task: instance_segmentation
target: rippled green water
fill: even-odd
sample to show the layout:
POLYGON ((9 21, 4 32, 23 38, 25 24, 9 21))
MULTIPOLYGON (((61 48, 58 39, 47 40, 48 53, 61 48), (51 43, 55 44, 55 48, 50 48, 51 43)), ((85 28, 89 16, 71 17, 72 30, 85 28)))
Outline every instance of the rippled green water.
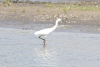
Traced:
POLYGON ((100 34, 96 34, 80 33, 75 33, 59 32, 60 31, 56 32, 55 31, 51 34, 46 37, 47 42, 45 49, 43 46, 43 41, 38 38, 38 36, 36 36, 32 33, 36 32, 33 30, 26 30, 18 29, 4 28, 0 28, 0 67, 99 67, 100 65, 100 34))

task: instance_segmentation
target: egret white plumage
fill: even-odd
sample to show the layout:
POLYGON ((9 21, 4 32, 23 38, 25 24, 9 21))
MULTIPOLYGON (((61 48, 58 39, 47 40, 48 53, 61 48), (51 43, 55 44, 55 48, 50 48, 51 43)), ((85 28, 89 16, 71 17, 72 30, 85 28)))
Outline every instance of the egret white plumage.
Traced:
POLYGON ((45 37, 56 29, 57 26, 59 21, 63 21, 60 19, 61 18, 57 19, 54 27, 41 30, 34 33, 35 35, 39 35, 39 38, 43 40, 44 40, 44 44, 46 44, 46 40, 42 38, 41 37, 41 36, 45 36, 45 37))

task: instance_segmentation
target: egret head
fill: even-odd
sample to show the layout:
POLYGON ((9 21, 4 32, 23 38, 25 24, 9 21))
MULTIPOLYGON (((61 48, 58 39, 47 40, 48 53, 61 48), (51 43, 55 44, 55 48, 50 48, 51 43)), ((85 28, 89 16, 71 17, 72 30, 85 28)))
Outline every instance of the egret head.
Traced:
POLYGON ((57 20, 58 23, 60 21, 66 23, 65 21, 59 18, 57 20))
POLYGON ((62 21, 59 17, 57 20, 57 22, 62 21))

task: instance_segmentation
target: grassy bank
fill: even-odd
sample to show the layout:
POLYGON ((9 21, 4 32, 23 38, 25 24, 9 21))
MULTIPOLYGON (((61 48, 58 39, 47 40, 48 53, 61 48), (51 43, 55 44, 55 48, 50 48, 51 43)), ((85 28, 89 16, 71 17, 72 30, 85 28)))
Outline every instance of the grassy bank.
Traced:
MULTIPOLYGON (((100 15, 99 16, 100 12, 100 8, 98 4, 84 3, 79 3, 81 2, 77 3, 72 2, 56 3, 32 3, 34 4, 30 3, 16 3, 5 1, 4 2, 0 2, 0 20, 5 20, 5 19, 10 20, 14 19, 13 20, 17 19, 15 20, 21 20, 27 22, 24 20, 30 20, 34 22, 39 21, 47 22, 48 21, 52 22, 54 20, 60 17, 64 19, 68 18, 72 20, 72 19, 75 20, 98 20, 99 23, 100 15)), ((73 22, 75 22, 74 20, 73 22)))
POLYGON ((72 10, 87 11, 96 11, 100 10, 100 6, 98 5, 90 5, 87 3, 83 5, 81 4, 83 3, 78 2, 80 3, 74 4, 75 3, 65 4, 67 3, 63 4, 48 4, 50 3, 45 4, 44 3, 45 7, 49 7, 58 8, 64 11, 64 13, 67 13, 67 11, 72 10))
MULTIPOLYGON (((65 13, 70 10, 74 10, 85 11, 95 11, 100 10, 100 6, 99 5, 100 3, 98 2, 84 2, 86 3, 82 2, 62 2, 58 3, 46 2, 38 2, 40 1, 34 2, 29 2, 31 1, 27 2, 26 3, 33 4, 44 4, 45 7, 51 7, 63 10, 64 12, 65 13)), ((15 3, 12 1, 13 2, 9 2, 9 0, 4 0, 6 1, 2 1, 2 6, 3 4, 6 8, 7 6, 11 6, 15 3)), ((21 3, 25 3, 25 2, 21 1, 23 2, 19 2, 21 3)), ((23 13, 25 9, 23 7, 23 13)))

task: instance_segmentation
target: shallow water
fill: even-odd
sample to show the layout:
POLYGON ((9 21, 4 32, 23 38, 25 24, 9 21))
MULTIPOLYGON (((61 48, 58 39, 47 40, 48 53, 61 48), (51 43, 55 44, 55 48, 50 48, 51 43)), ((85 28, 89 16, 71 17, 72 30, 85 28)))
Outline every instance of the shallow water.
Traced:
POLYGON ((34 30, 28 30, 18 29, 4 28, 0 28, 0 67, 48 67, 46 66, 51 67, 99 67, 100 65, 100 34, 96 34, 80 33, 71 33, 55 31, 52 34, 48 35, 46 39, 47 41, 46 47, 43 47, 43 41, 38 38, 38 37, 33 34, 36 31, 34 30))

